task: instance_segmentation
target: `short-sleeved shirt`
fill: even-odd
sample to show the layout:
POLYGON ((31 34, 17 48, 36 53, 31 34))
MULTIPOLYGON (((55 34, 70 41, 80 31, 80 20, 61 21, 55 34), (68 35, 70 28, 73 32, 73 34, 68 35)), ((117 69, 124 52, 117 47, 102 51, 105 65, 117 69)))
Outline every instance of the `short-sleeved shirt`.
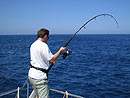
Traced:
MULTIPOLYGON (((37 40, 31 45, 30 50, 31 62, 30 60, 31 65, 39 68, 48 69, 49 65, 49 60, 51 60, 54 56, 51 52, 47 44, 46 43, 39 40, 37 40)), ((47 77, 46 73, 43 72, 39 70, 33 69, 35 68, 30 68, 29 73, 28 72, 29 77, 36 79, 46 79, 47 77)))

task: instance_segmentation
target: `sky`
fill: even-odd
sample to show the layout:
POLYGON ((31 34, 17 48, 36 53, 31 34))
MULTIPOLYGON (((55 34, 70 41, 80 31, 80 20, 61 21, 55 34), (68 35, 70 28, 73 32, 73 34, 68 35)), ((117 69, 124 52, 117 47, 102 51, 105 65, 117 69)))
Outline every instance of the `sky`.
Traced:
POLYGON ((44 28, 48 29, 50 32, 50 34, 73 34, 87 21, 97 15, 105 13, 106 14, 110 14, 114 16, 115 17, 119 24, 119 30, 115 22, 111 17, 105 16, 99 17, 86 25, 86 29, 83 29, 78 33, 81 34, 130 34, 130 0, 0 0, 0 35, 25 34, 36 34, 39 29, 44 28))

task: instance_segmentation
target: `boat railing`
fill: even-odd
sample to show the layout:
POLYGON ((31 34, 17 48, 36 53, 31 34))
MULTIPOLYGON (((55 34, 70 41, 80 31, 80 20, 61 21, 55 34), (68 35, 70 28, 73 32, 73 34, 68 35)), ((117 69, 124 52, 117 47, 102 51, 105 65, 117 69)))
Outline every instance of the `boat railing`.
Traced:
MULTIPOLYGON (((25 89, 23 88, 27 87, 27 98, 32 98, 34 97, 30 97, 31 95, 29 97, 29 80, 27 79, 23 85, 22 87, 19 87, 16 89, 5 92, 1 94, 0 93, 0 97, 7 95, 12 93, 17 92, 17 94, 15 98, 20 98, 20 90, 25 89)), ((66 98, 64 97, 68 98, 68 96, 70 96, 76 98, 84 98, 82 96, 76 95, 69 93, 66 91, 66 92, 54 89, 48 89, 51 91, 61 94, 63 94, 63 98, 66 98)), ((32 93, 34 93, 33 91, 32 93)))
POLYGON ((0 93, 0 97, 7 95, 12 93, 17 92, 16 98, 19 98, 19 91, 23 89, 27 86, 27 98, 29 98, 29 83, 28 78, 23 85, 22 87, 19 87, 16 89, 5 92, 1 94, 0 93))

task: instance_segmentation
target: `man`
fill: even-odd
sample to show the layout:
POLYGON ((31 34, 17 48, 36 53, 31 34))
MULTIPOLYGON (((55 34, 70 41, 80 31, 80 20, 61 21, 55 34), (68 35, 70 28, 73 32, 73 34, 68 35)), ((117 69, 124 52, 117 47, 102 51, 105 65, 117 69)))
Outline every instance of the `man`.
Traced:
POLYGON ((31 61, 30 64, 31 68, 30 68, 28 76, 29 76, 30 83, 32 84, 32 88, 33 87, 36 94, 37 98, 49 98, 48 80, 47 73, 44 71, 38 70, 40 69, 47 70, 49 66, 49 63, 54 64, 56 63, 56 61, 60 54, 64 52, 65 48, 66 47, 61 47, 56 54, 53 55, 50 50, 46 42, 48 41, 49 37, 49 32, 48 30, 43 28, 44 29, 39 30, 37 33, 38 39, 31 45, 30 50, 31 61))

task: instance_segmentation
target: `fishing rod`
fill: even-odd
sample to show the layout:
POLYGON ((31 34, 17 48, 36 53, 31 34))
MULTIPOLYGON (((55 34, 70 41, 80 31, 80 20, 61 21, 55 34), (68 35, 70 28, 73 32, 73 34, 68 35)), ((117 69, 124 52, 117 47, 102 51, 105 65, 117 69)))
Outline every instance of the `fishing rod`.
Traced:
POLYGON ((109 14, 101 14, 99 15, 98 15, 90 19, 79 28, 76 33, 72 34, 74 35, 67 41, 67 43, 63 46, 66 47, 76 34, 84 27, 91 21, 95 19, 100 16, 108 16, 112 17, 115 21, 119 29, 119 25, 117 21, 114 17, 115 16, 113 16, 109 14))
MULTIPOLYGON (((80 27, 77 31, 78 32, 75 32, 72 36, 66 43, 64 46, 64 47, 68 47, 67 46, 77 33, 83 28, 85 28, 86 25, 91 21, 97 18, 97 17, 104 16, 109 16, 114 19, 115 23, 116 22, 118 29, 119 27, 119 25, 115 17, 110 14, 100 14, 96 16, 94 16, 94 17, 90 19, 80 27)), ((63 59, 67 58, 65 57, 72 53, 69 49, 67 51, 63 53, 63 59)), ((53 62, 48 69, 48 73, 49 72, 53 65, 53 62)))

